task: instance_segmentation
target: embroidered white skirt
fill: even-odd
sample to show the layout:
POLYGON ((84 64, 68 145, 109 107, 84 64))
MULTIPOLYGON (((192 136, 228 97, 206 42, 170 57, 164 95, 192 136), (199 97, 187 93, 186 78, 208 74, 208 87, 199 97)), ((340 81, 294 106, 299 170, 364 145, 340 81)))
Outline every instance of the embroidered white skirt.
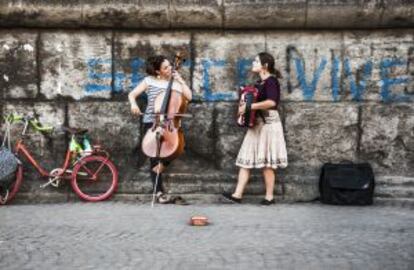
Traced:
POLYGON ((244 138, 243 142, 236 160, 236 165, 240 167, 251 169, 252 168, 257 168, 270 167, 275 169, 280 168, 284 168, 288 165, 285 139, 284 138, 283 129, 278 111, 274 110, 269 110, 269 115, 265 117, 265 124, 260 116, 256 118, 256 124, 253 128, 249 128, 244 138))

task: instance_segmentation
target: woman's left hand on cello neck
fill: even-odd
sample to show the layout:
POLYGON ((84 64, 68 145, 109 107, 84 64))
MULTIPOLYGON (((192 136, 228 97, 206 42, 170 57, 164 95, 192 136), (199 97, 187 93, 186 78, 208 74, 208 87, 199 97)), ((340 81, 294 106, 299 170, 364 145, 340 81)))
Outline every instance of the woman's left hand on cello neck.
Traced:
POLYGON ((185 81, 182 77, 181 74, 178 73, 178 71, 174 71, 172 74, 174 78, 174 80, 182 86, 182 93, 186 98, 189 101, 191 101, 192 97, 192 92, 190 88, 188 86, 185 81))

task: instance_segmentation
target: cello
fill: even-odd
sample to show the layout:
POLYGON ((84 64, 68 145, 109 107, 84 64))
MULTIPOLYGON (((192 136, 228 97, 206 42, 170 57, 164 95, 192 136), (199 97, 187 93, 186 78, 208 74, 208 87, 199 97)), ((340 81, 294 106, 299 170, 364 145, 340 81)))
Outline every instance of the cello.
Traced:
MULTIPOLYGON (((172 75, 168 83, 166 91, 159 94, 154 101, 155 120, 152 127, 146 132, 142 142, 142 150, 147 157, 159 159, 158 160, 159 165, 162 159, 171 161, 183 153, 185 144, 183 131, 181 125, 181 118, 189 115, 185 114, 188 102, 184 95, 173 88, 174 77, 172 75)), ((182 55, 177 53, 173 62, 172 73, 180 67, 182 60, 182 55)), ((155 188, 157 184, 160 172, 158 167, 156 182, 153 195, 152 206, 153 206, 155 198, 155 188)))
MULTIPOLYGON (((185 144, 183 132, 181 126, 181 117, 186 116, 185 112, 187 108, 188 100, 179 92, 173 89, 172 89, 174 77, 172 75, 165 92, 159 94, 156 98, 154 103, 155 119, 153 126, 148 130, 143 139, 142 146, 142 150, 148 157, 171 160, 176 158, 183 153, 185 144)), ((179 69, 183 58, 179 52, 175 57, 172 72, 179 69)))

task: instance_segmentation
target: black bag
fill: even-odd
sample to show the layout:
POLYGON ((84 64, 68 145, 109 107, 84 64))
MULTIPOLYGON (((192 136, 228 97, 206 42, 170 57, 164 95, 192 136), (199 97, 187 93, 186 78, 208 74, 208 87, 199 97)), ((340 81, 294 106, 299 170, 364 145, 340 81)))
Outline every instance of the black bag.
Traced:
POLYGON ((373 196, 375 185, 374 175, 370 164, 366 163, 357 164, 351 163, 345 164, 343 163, 339 164, 325 163, 322 168, 319 181, 320 201, 327 204, 346 205, 371 205, 373 202, 373 196))

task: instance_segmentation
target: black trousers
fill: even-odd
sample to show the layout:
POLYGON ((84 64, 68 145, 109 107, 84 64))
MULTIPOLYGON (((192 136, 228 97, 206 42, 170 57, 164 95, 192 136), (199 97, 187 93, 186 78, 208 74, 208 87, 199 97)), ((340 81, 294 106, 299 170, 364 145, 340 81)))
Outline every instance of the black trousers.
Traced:
MULTIPOLYGON (((158 192, 165 192, 165 190, 163 186, 162 174, 159 174, 158 179, 158 181, 156 181, 157 175, 157 173, 153 171, 153 168, 158 165, 160 161, 165 166, 163 167, 167 167, 170 163, 170 161, 164 160, 162 159, 160 160, 156 158, 150 158, 150 170, 149 170, 153 188, 155 187, 155 191, 158 192)), ((144 123, 144 135, 153 125, 153 123, 144 123)))

